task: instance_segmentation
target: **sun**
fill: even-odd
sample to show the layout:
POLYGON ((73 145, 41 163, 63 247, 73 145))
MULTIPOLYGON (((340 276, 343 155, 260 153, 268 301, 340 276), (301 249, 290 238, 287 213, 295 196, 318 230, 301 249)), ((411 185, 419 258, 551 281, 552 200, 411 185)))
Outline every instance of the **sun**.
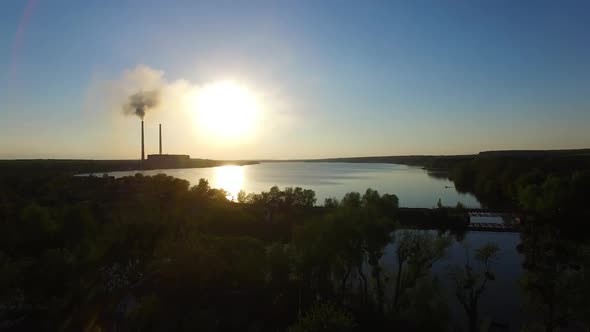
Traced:
POLYGON ((225 166, 220 166, 215 168, 214 171, 213 187, 216 188, 225 190, 228 193, 227 198, 233 201, 237 200, 238 192, 243 189, 244 177, 244 166, 227 165, 225 166))
POLYGON ((196 118, 199 127, 207 131, 210 135, 224 139, 234 139, 243 138, 251 134, 258 119, 260 111, 259 102, 252 92, 244 86, 232 81, 221 81, 206 85, 198 93, 195 104, 196 118))

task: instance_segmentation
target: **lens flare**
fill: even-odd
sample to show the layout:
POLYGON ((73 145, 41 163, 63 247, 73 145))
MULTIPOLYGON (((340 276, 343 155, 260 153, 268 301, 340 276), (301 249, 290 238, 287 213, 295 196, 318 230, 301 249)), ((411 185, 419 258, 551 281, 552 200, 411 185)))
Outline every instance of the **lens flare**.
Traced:
POLYGON ((257 121, 260 110, 259 102, 251 92, 247 88, 232 81, 222 81, 205 86, 198 94, 195 102, 196 120, 199 127, 208 132, 211 136, 227 140, 235 140, 251 134, 257 121))
POLYGON ((231 200, 237 200, 237 196, 240 190, 242 189, 244 180, 244 171, 243 167, 239 166, 223 166, 215 168, 214 180, 213 187, 215 188, 222 189, 228 192, 227 198, 231 200))

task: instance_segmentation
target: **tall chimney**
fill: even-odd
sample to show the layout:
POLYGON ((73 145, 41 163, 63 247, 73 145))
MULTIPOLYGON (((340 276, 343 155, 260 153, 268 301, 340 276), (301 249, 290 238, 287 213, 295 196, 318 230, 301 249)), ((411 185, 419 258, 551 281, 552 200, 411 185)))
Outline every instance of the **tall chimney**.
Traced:
POLYGON ((142 119, 141 124, 141 160, 144 161, 145 159, 144 142, 144 122, 142 119))
POLYGON ((163 125, 159 124, 159 154, 162 155, 162 126, 163 125))

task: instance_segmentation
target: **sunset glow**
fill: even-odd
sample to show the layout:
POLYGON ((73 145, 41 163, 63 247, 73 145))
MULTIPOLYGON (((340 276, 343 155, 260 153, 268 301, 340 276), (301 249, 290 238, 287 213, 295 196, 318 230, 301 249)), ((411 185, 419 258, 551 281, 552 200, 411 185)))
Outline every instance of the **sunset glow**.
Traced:
POLYGON ((244 180, 244 171, 242 166, 230 166, 226 166, 216 167, 214 177, 213 187, 216 188, 225 190, 228 194, 228 199, 232 200, 236 200, 239 192, 242 188, 244 180))
POLYGON ((199 128, 206 131, 210 135, 215 138, 229 141, 242 139, 246 136, 251 135, 259 116, 260 110, 259 102, 251 92, 245 87, 233 81, 219 81, 205 86, 198 94, 195 104, 195 120, 199 128))

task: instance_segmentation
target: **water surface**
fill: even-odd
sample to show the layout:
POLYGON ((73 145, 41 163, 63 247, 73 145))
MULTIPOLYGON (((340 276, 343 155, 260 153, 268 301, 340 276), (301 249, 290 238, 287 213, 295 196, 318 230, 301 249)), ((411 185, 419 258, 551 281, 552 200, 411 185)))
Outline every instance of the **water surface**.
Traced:
MULTIPOLYGON (((197 184, 200 178, 208 179, 211 187, 225 189, 234 198, 240 190, 252 192, 268 191, 274 184, 282 189, 286 187, 299 187, 315 190, 319 205, 327 197, 341 198, 345 193, 353 191, 363 192, 370 187, 382 193, 396 194, 399 198, 401 207, 435 207, 439 197, 444 205, 454 205, 459 202, 472 207, 480 206, 474 195, 457 193, 452 182, 443 178, 429 176, 427 172, 421 168, 392 164, 364 163, 334 163, 270 162, 255 165, 239 166, 224 166, 208 168, 157 170, 135 172, 114 172, 109 174, 119 177, 141 173, 145 175, 154 175, 161 173, 187 180, 193 185, 197 184)), ((448 276, 448 268, 453 265, 464 266, 466 257, 465 245, 471 253, 485 243, 494 242, 500 249, 500 253, 494 263, 495 281, 490 284, 481 300, 480 307, 482 318, 491 318, 498 322, 507 323, 512 331, 520 324, 521 308, 520 292, 517 284, 522 271, 520 266, 522 258, 515 249, 520 240, 518 233, 467 232, 461 242, 454 240, 445 257, 434 264, 432 272, 442 283, 451 314, 455 322, 460 322, 461 328, 466 324, 465 315, 453 292, 454 285, 448 276)), ((382 262, 387 272, 395 275, 396 264, 395 251, 398 243, 394 240, 384 251, 382 262)), ((479 222, 494 222, 483 217, 479 222)))
MULTIPOLYGON (((517 331, 522 321, 523 312, 521 291, 518 284, 522 274, 522 265, 523 256, 519 254, 516 248, 521 241, 519 233, 470 231, 465 234, 464 238, 459 241, 454 238, 445 256, 434 264, 431 271, 441 284, 453 322, 462 322, 463 327, 467 325, 466 315, 462 306, 457 299, 454 292, 455 284, 449 273, 451 266, 464 266, 467 257, 477 272, 483 271, 483 267, 476 263, 474 256, 475 250, 488 243, 494 243, 499 249, 497 256, 492 262, 492 268, 495 278, 494 282, 489 282, 479 302, 480 319, 490 318, 496 322, 508 325, 510 331, 517 331)), ((395 239, 385 248, 383 257, 381 261, 385 270, 393 275, 397 272, 397 259, 396 252, 398 243, 395 239)), ((436 234, 436 231, 420 231, 436 234)))
POLYGON ((454 205, 460 202, 467 206, 479 206, 477 199, 472 195, 459 193, 455 190, 452 182, 448 180, 429 176, 427 172, 420 168, 402 165, 374 163, 269 162, 254 165, 238 166, 223 166, 207 168, 155 170, 142 171, 116 172, 109 173, 117 177, 132 175, 139 173, 146 175, 153 175, 161 173, 187 180, 193 185, 197 184, 200 178, 206 178, 212 187, 224 189, 229 192, 231 198, 236 198, 239 191, 243 190, 248 193, 266 191, 271 187, 275 185, 282 189, 286 187, 299 187, 315 190, 317 199, 317 204, 322 205, 325 198, 330 197, 340 198, 347 192, 355 191, 363 193, 367 188, 373 188, 382 193, 396 194, 400 201, 400 206, 409 207, 435 207, 439 197, 444 205, 454 205))

